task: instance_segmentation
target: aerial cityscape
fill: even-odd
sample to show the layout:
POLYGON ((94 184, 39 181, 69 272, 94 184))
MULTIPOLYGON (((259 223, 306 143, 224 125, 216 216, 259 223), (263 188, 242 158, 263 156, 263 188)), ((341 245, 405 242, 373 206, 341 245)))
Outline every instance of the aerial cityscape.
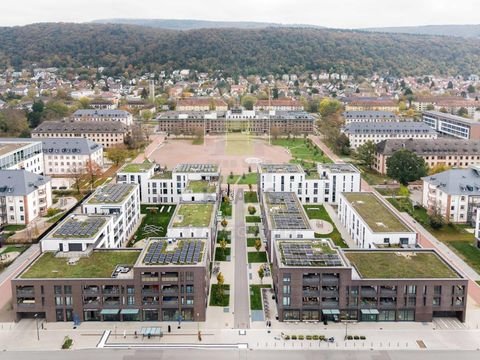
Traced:
POLYGON ((86 355, 99 359, 345 359, 479 359, 480 337, 480 25, 474 24, 480 5, 471 0, 424 2, 405 1, 402 6, 371 0, 325 4, 304 0, 295 5, 282 0, 229 5, 219 1, 131 4, 122 0, 114 10, 106 0, 85 1, 88 12, 53 0, 23 1, 0 13, 0 359, 83 359, 86 355))

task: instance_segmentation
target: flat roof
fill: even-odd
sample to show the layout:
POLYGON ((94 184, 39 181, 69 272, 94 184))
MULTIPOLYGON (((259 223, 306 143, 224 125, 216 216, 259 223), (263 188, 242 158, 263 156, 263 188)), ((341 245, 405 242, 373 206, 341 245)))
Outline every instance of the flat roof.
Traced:
POLYGON ((310 229, 309 221, 304 212, 303 206, 300 203, 295 193, 291 192, 280 192, 276 193, 272 192, 264 193, 265 202, 265 206, 267 210, 267 213, 271 221, 272 229, 283 229, 287 230, 294 229, 300 230, 304 229, 306 230, 310 229))
POLYGON ((344 254, 351 264, 356 270, 361 278, 378 278, 382 279, 411 278, 460 278, 459 274, 444 261, 433 250, 407 250, 403 251, 395 250, 376 250, 372 251, 356 250, 343 250, 344 254))
POLYGON ((181 203, 177 208, 174 216, 172 219, 172 227, 208 227, 210 224, 212 218, 214 207, 213 203, 181 203))
POLYGON ((359 173, 359 171, 354 165, 347 163, 320 163, 322 164, 318 164, 318 168, 320 171, 323 170, 327 170, 332 173, 359 173))
POLYGON ((141 163, 132 163, 126 164, 117 172, 120 173, 139 173, 146 172, 153 168, 155 164, 148 162, 145 162, 141 163))
POLYGON ((203 262, 203 258, 206 247, 205 240, 197 239, 184 239, 180 240, 174 239, 159 239, 153 238, 148 241, 147 245, 142 253, 141 261, 138 265, 160 266, 175 265, 196 265, 203 262))
POLYGON ((110 218, 106 216, 78 215, 74 215, 65 219, 57 226, 51 232, 45 239, 76 239, 81 238, 90 239, 95 237, 105 225, 110 218))
POLYGON ((107 204, 115 204, 122 203, 135 189, 136 185, 132 184, 108 184, 101 187, 97 188, 87 201, 87 204, 100 204, 104 203, 107 204))
POLYGON ((354 192, 350 193, 342 193, 342 194, 373 232, 383 233, 398 232, 413 232, 407 225, 374 194, 369 192, 354 192))
MULTIPOLYGON (((437 111, 426 111, 421 115, 426 116, 431 116, 439 118, 445 120, 449 120, 461 123, 473 125, 471 124, 480 124, 480 122, 476 120, 468 118, 465 118, 460 116, 447 113, 445 113, 437 111)), ((475 106, 475 103, 472 103, 473 106, 475 106)))
POLYGON ((298 164, 292 164, 286 163, 284 164, 261 164, 260 167, 262 173, 304 173, 304 171, 302 167, 298 164))
POLYGON ((12 143, 0 142, 0 156, 2 156, 21 148, 26 146, 30 144, 28 143, 12 143))
POLYGON ((36 260, 21 274, 20 278, 25 279, 48 278, 111 278, 118 265, 133 267, 140 254, 139 250, 110 250, 95 250, 88 256, 78 258, 76 262, 71 259, 62 257, 55 257, 54 252, 45 252, 36 260))
POLYGON ((203 180, 191 180, 193 181, 189 181, 187 185, 186 190, 190 191, 193 193, 214 193, 216 190, 216 183, 211 182, 203 180))
POLYGON ((187 173, 217 173, 218 171, 218 165, 214 164, 178 164, 173 171, 174 172, 187 173))
POLYGON ((283 266, 300 267, 334 267, 345 266, 345 265, 337 250, 333 249, 327 240, 320 240, 298 241, 277 241, 276 243, 278 254, 283 266))

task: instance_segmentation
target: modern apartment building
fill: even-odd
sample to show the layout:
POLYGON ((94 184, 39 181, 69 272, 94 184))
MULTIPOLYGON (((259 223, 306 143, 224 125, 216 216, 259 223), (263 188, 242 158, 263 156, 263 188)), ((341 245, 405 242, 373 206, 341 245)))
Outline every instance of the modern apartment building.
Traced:
POLYGON ((480 122, 470 119, 445 113, 433 111, 425 111, 422 116, 423 122, 439 133, 445 135, 467 140, 469 139, 476 140, 480 140, 480 122))
POLYGON ((47 139, 41 139, 45 172, 48 175, 66 175, 80 173, 91 166, 97 168, 100 172, 104 165, 103 150, 103 146, 85 138, 49 138, 47 139))
POLYGON ((371 248, 395 246, 406 247, 414 247, 417 242, 417 233, 404 222, 393 207, 386 204, 385 201, 373 193, 369 192, 359 192, 357 193, 341 193, 339 197, 338 216, 341 222, 351 237, 356 246, 360 248, 371 248))
POLYGON ((75 121, 104 122, 102 121, 120 122, 127 126, 131 126, 133 123, 133 118, 132 114, 124 110, 110 109, 100 109, 102 110, 94 109, 80 109, 75 111, 71 118, 75 121))
POLYGON ((414 153, 418 156, 424 159, 430 169, 436 166, 457 167, 467 167, 480 164, 480 140, 467 140, 444 138, 438 138, 434 140, 429 139, 425 140, 419 139, 390 139, 379 142, 376 146, 375 160, 373 166, 375 170, 382 174, 386 174, 387 170, 387 159, 397 151, 406 149, 414 153))
POLYGON ((38 217, 46 214, 47 210, 52 204, 51 182, 49 177, 22 170, 0 170, 0 225, 10 224, 27 225, 38 217))
POLYGON ((311 115, 302 111, 274 111, 266 112, 236 109, 225 112, 188 112, 183 113, 178 111, 161 113, 157 118, 158 126, 159 131, 175 134, 194 134, 199 131, 203 131, 206 134, 215 134, 229 132, 247 132, 257 134, 264 134, 275 133, 279 135, 284 134, 309 134, 313 132, 315 118, 311 115))
POLYGON ((399 119, 395 113, 388 111, 347 111, 342 114, 345 120, 345 124, 347 125, 354 122, 380 122, 399 121, 399 119))
POLYGON ((175 204, 181 201, 188 201, 192 202, 205 201, 215 201, 219 196, 219 185, 220 171, 218 166, 214 164, 178 164, 172 171, 162 170, 159 166, 149 162, 141 164, 127 164, 117 172, 117 183, 137 183, 140 185, 141 197, 141 202, 147 204, 175 204))
POLYGON ((259 181, 258 188, 260 193, 267 192, 292 192, 296 193, 300 201, 305 204, 314 203, 327 203, 336 204, 338 200, 338 194, 341 192, 356 192, 360 191, 360 172, 353 165, 344 163, 326 164, 318 163, 315 171, 305 171, 299 164, 261 164, 259 167, 259 181))
POLYGON ((280 240, 275 243, 273 262, 273 281, 280 321, 314 321, 338 321, 343 320, 362 321, 411 321, 428 322, 437 317, 455 317, 465 322, 468 280, 464 277, 437 253, 433 250, 419 249, 350 250, 334 248, 328 240, 315 239, 299 241, 280 240))
POLYGON ((49 322, 76 321, 205 321, 209 286, 209 273, 208 268, 211 258, 206 239, 171 239, 155 238, 148 241, 143 249, 96 249, 75 258, 66 258, 52 252, 45 252, 32 262, 22 273, 12 280, 13 300, 13 307, 18 319, 31 317, 35 314, 49 322))
POLYGON ((93 121, 72 121, 50 121, 44 122, 32 131, 32 138, 40 139, 47 138, 87 138, 101 145, 105 148, 118 145, 123 145, 129 132, 128 127, 124 124, 119 122, 105 121, 101 122, 93 121))
POLYGON ((440 214, 448 221, 454 223, 466 223, 474 225, 477 217, 477 210, 480 206, 480 168, 475 166, 464 169, 452 169, 422 178, 423 184, 422 205, 431 213, 435 212, 440 214))
POLYGON ((44 174, 44 163, 42 153, 42 144, 40 140, 35 141, 31 141, 31 139, 23 139, 1 138, 0 141, 0 170, 25 170, 40 175, 44 174))
POLYGON ((421 122, 393 122, 365 123, 355 122, 347 125, 342 128, 342 132, 349 138, 351 148, 355 149, 369 141, 375 142, 375 144, 388 139, 436 139, 438 136, 437 132, 427 125, 421 122))

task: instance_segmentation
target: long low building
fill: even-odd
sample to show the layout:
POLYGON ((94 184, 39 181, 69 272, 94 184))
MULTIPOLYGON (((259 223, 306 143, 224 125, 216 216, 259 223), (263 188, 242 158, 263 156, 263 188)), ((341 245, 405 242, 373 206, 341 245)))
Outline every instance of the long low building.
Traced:
POLYGON ((339 199, 338 216, 342 224, 346 229, 356 246, 360 248, 373 248, 387 246, 391 246, 414 247, 417 242, 417 235, 415 231, 402 220, 398 214, 381 199, 373 193, 367 192, 361 192, 357 193, 341 193, 339 199))
POLYGON ((126 125, 118 122, 106 121, 101 122, 91 121, 48 121, 42 123, 35 129, 31 132, 32 138, 78 138, 83 137, 89 139, 106 148, 124 144, 129 131, 126 125))
POLYGON ((480 122, 470 119, 445 113, 434 111, 425 111, 422 116, 423 122, 439 133, 445 135, 467 140, 470 139, 480 140, 480 122))
POLYGON ((124 110, 120 110, 114 109, 113 110, 107 109, 100 109, 102 110, 94 109, 80 109, 75 111, 71 118, 75 121, 86 121, 101 122, 106 121, 121 122, 127 126, 131 126, 133 122, 133 118, 132 114, 124 110))
POLYGON ((343 115, 346 125, 351 123, 358 122, 375 122, 373 123, 382 122, 395 121, 399 121, 399 119, 395 113, 388 111, 345 111, 343 115))
POLYGON ((50 322, 95 321, 192 321, 205 321, 210 278, 208 268, 211 258, 209 247, 204 239, 164 239, 158 238, 147 241, 144 249, 96 249, 77 258, 66 258, 52 252, 45 252, 32 262, 22 273, 12 280, 13 300, 13 308, 18 320, 36 315, 50 322))
POLYGON ((313 132, 315 119, 312 115, 302 111, 270 111, 270 112, 238 110, 233 110, 225 112, 213 112, 209 113, 201 112, 168 112, 160 114, 156 119, 158 123, 158 129, 161 131, 174 134, 194 134, 199 131, 203 131, 206 134, 215 134, 229 132, 237 132, 242 131, 257 134, 309 134, 313 132))
POLYGON ((349 138, 351 149, 356 149, 368 141, 372 141, 375 144, 388 139, 436 139, 438 136, 437 132, 426 124, 421 122, 393 122, 365 123, 355 122, 347 125, 342 128, 342 132, 349 138))
POLYGON ((380 321, 409 321, 428 322, 438 317, 455 317, 465 322, 468 280, 464 277, 434 250, 420 249, 351 250, 334 248, 329 241, 317 239, 299 241, 281 240, 276 242, 273 263, 273 280, 277 303, 279 320, 292 322, 305 321, 311 322, 348 320, 365 322, 380 321))
POLYGON ((476 165, 480 163, 480 140, 467 140, 443 138, 438 138, 434 140, 430 139, 423 140, 421 139, 390 139, 379 142, 376 146, 375 160, 373 166, 375 170, 382 174, 387 174, 387 159, 397 151, 406 149, 423 158, 426 164, 431 168, 438 166, 467 168, 472 165, 476 165))

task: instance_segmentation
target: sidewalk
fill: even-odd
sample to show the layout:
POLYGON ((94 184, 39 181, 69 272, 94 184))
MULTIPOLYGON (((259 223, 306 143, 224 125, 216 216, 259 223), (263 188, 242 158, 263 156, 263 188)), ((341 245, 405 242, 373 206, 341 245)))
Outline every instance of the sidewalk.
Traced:
POLYGON ((338 217, 337 214, 330 204, 324 203, 324 207, 337 228, 341 235, 343 240, 345 241, 349 248, 357 248, 356 244, 353 241, 338 217))

